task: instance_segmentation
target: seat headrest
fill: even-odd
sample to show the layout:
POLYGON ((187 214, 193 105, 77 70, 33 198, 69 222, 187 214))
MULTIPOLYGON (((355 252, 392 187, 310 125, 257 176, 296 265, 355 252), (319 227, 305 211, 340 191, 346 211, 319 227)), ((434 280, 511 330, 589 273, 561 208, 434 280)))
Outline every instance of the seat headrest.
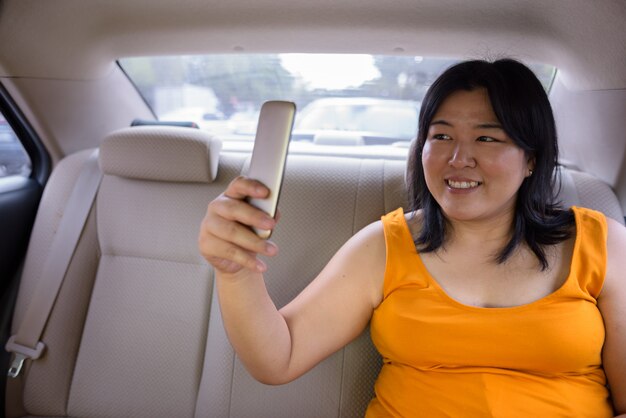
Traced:
POLYGON ((219 155, 221 148, 221 141, 204 131, 189 128, 162 126, 137 126, 116 131, 108 135, 100 145, 99 159, 100 167, 105 174, 122 177, 149 180, 177 182, 212 182, 217 174, 219 155))

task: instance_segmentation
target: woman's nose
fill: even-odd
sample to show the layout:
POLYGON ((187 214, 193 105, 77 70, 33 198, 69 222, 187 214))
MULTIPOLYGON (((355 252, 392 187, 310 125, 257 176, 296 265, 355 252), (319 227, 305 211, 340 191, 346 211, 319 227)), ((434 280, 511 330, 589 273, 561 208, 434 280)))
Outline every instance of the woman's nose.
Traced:
POLYGON ((449 162, 448 160, 449 165, 455 168, 475 167, 476 163, 473 154, 471 145, 465 144, 457 143, 453 150, 449 162))

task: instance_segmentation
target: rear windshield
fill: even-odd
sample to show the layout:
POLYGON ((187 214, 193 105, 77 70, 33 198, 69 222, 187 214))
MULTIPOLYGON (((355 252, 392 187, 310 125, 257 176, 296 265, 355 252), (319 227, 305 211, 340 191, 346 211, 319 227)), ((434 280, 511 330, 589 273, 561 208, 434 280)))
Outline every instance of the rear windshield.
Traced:
MULTIPOLYGON (((226 55, 147 57, 121 59, 120 64, 160 120, 193 122, 200 128, 218 135, 224 142, 225 150, 251 150, 261 104, 269 100, 286 100, 295 102, 298 110, 293 132, 291 149, 298 147, 309 152, 328 152, 329 147, 347 154, 375 151, 372 147, 401 155, 406 152, 409 142, 415 137, 421 100, 430 85, 445 69, 460 60, 414 56, 405 56, 318 54, 230 54, 226 55)), ((552 66, 529 64, 548 91, 556 71, 552 66)))

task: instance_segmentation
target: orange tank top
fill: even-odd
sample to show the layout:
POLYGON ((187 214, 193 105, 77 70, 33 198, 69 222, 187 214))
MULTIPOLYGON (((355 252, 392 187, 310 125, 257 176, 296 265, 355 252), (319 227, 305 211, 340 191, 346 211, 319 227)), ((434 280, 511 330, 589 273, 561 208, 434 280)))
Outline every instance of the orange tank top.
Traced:
POLYGON ((561 287, 550 295, 525 305, 503 308, 484 308, 465 305, 449 297, 428 272, 417 251, 403 212, 399 209, 383 217, 387 256, 382 303, 375 309, 371 322, 372 340, 383 358, 383 366, 375 385, 375 397, 368 406, 366 417, 508 417, 612 417, 612 409, 601 360, 601 352, 605 335, 602 317, 595 302, 602 288, 606 265, 606 219, 598 212, 581 208, 573 208, 576 222, 576 235, 569 276, 561 287))

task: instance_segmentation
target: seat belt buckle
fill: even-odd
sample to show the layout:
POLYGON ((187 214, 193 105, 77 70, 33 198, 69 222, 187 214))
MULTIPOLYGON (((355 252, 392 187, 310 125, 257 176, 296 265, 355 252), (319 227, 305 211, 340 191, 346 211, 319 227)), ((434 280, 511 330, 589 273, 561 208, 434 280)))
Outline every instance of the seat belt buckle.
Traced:
POLYGON ((34 360, 39 358, 42 354, 45 348, 45 344, 41 341, 36 344, 35 348, 31 348, 20 344, 16 342, 16 334, 15 336, 10 337, 5 347, 6 351, 13 353, 13 357, 8 372, 8 377, 14 378, 18 377, 23 367, 25 361, 28 359, 34 360))
POLYGON ((12 361, 9 368, 7 376, 11 378, 17 378, 21 372, 24 362, 28 358, 24 355, 19 353, 14 353, 12 361))

